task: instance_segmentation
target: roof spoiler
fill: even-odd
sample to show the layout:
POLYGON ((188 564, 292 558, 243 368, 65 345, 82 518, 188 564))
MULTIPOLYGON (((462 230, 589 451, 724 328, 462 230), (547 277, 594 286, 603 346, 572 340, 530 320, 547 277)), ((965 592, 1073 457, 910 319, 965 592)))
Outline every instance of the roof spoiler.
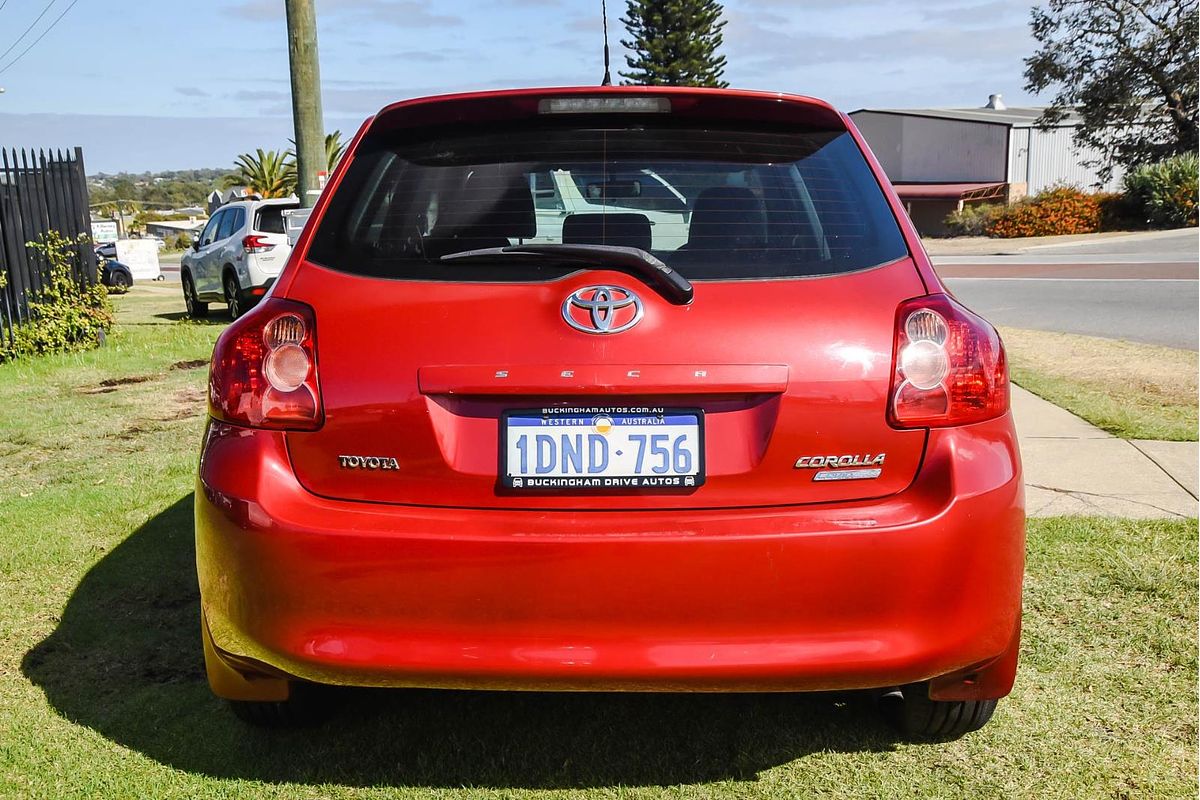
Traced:
POLYGON ((614 86, 526 89, 444 95, 404 101, 387 106, 372 119, 369 135, 399 130, 469 121, 473 124, 537 118, 559 108, 564 113, 586 114, 616 112, 632 115, 669 115, 714 120, 748 121, 779 125, 793 125, 826 130, 846 130, 844 117, 826 102, 806 96, 743 90, 722 90, 681 87, 614 86))

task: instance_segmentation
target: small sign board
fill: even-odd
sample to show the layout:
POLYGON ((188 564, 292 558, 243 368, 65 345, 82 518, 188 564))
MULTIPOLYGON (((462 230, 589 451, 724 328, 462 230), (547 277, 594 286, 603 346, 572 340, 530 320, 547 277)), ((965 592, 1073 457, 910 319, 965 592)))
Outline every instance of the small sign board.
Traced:
POLYGON ((129 267, 135 280, 157 280, 161 275, 158 252, 158 243, 152 239, 122 239, 116 241, 116 260, 129 267))
POLYGON ((91 220, 91 236, 95 244, 102 244, 115 242, 119 239, 118 225, 116 220, 91 220))

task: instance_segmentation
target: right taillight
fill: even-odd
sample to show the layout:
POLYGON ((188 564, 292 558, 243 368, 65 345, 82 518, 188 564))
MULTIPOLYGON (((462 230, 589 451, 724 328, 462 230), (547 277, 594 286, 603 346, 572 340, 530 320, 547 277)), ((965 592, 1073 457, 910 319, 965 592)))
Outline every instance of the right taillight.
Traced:
POLYGON ((970 424, 1000 416, 1009 409, 1009 386, 1004 349, 997 333, 991 325, 947 296, 938 294, 906 301, 898 309, 893 362, 893 375, 888 414, 890 422, 897 427, 938 427, 970 424))
POLYGON ((235 322, 217 340, 210 369, 209 394, 210 415, 219 420, 252 427, 292 430, 313 430, 323 423, 323 413, 317 378, 315 316, 310 306, 290 300, 268 297, 250 313, 235 322))

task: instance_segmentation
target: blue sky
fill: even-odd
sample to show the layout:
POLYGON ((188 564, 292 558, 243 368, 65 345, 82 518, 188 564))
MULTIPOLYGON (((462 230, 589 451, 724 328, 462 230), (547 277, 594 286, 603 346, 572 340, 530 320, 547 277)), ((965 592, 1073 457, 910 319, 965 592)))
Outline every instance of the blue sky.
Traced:
MULTIPOLYGON (((286 146, 291 124, 283 0, 79 0, 46 37, 0 76, 0 146, 83 146, 89 172, 226 166, 240 150, 286 146)), ((726 0, 726 77, 733 86, 805 93, 828 99, 840 107, 981 106, 989 93, 1001 92, 1010 106, 1035 100, 1022 91, 1022 59, 1034 50, 1027 24, 1029 3, 1010 0, 726 0)), ((348 133, 383 104, 401 98, 463 89, 598 83, 600 76, 600 0, 316 0, 326 125, 348 133)), ((0 0, 0 53, 47 7, 48 0, 0 0)), ((615 68, 624 68, 622 0, 611 0, 609 10, 615 68)), ((30 35, 0 61, 1 71, 72 2, 56 0, 30 35)))

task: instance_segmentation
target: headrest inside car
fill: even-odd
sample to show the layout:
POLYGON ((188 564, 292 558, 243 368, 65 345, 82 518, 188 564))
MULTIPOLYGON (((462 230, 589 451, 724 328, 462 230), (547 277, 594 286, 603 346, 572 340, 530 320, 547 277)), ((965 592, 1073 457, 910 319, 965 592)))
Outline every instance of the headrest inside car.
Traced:
POLYGON ((564 244, 601 244, 632 247, 649 250, 652 243, 651 226, 648 217, 642 214, 630 213, 605 214, 601 213, 585 213, 568 215, 563 221, 562 240, 564 244))
POLYGON ((459 188, 447 194, 439 203, 439 218, 435 228, 435 235, 445 237, 485 239, 526 239, 536 236, 536 219, 532 194, 526 177, 520 172, 500 171, 493 167, 474 170, 467 174, 459 188))
POLYGON ((747 248, 759 248, 765 245, 766 231, 766 219, 761 201, 750 189, 739 187, 715 187, 704 190, 697 197, 691 218, 687 249, 718 249, 729 250, 747 248))

